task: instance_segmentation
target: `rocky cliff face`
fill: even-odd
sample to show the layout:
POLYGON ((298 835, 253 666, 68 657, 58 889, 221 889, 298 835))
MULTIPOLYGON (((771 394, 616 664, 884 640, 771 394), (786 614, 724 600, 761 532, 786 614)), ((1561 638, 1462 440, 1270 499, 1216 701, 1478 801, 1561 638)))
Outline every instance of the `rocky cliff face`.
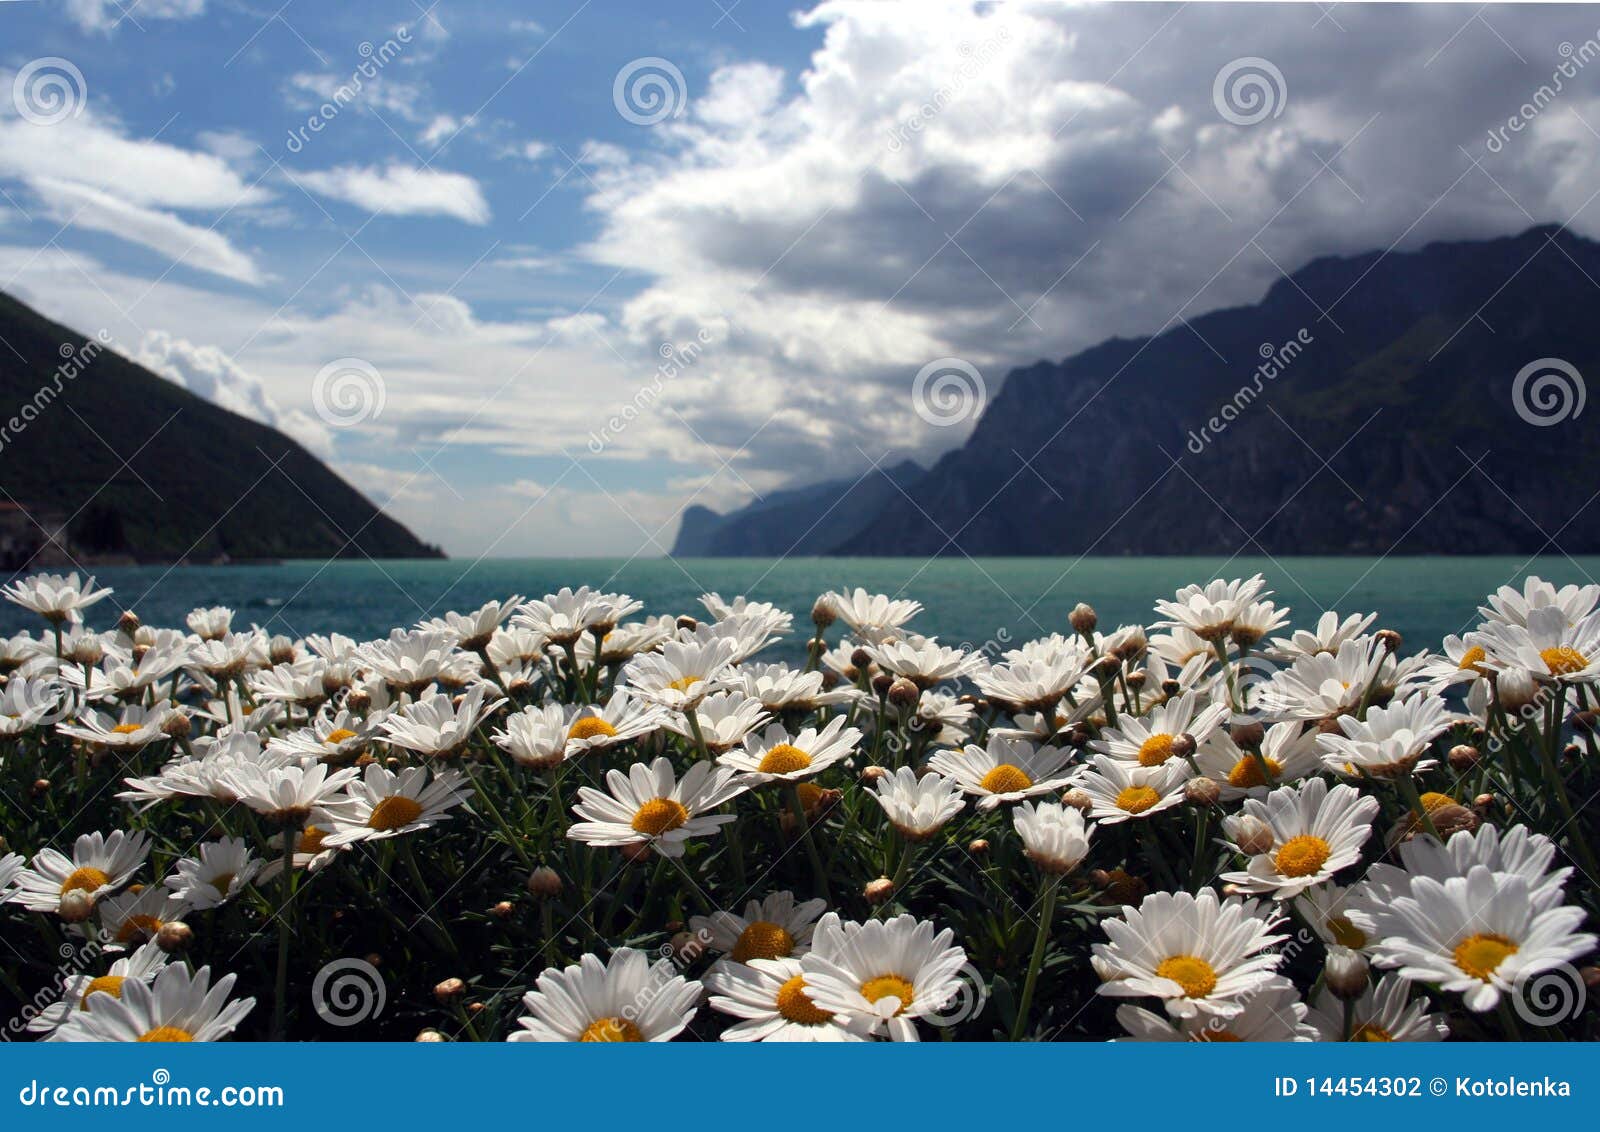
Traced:
POLYGON ((1011 372, 964 447, 946 454, 912 490, 920 509, 895 498, 827 552, 852 555, 1315 554, 1600 552, 1600 461, 1593 412, 1578 413, 1585 375, 1600 375, 1600 245, 1547 227, 1511 239, 1430 245, 1415 253, 1319 259, 1272 288, 1259 305, 1216 312, 1147 339, 1107 341, 1059 364, 1041 363, 1011 372), (1543 358, 1541 371, 1516 388, 1519 372, 1543 358))

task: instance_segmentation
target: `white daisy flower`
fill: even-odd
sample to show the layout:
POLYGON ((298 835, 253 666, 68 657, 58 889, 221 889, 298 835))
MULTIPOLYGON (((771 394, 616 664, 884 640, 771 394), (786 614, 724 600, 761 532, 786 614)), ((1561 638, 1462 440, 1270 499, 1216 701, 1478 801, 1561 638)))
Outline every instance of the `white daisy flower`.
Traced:
POLYGON ((437 693, 417 701, 382 720, 379 726, 383 742, 441 760, 457 757, 464 750, 478 726, 507 701, 502 697, 489 698, 489 685, 478 684, 461 697, 458 705, 448 695, 437 693))
POLYGON ((1526 625, 1490 621, 1466 637, 1467 644, 1485 649, 1484 665, 1494 670, 1518 669, 1528 672, 1537 682, 1561 684, 1591 683, 1600 678, 1600 613, 1592 613, 1574 624, 1568 622, 1565 612, 1559 606, 1545 606, 1528 610, 1526 625))
POLYGON ((106 749, 128 751, 141 748, 168 738, 162 729, 163 725, 178 712, 170 704, 163 702, 148 707, 135 704, 124 706, 117 715, 91 710, 79 715, 73 724, 61 723, 57 725, 57 733, 106 749))
POLYGON ((1465 877, 1453 877, 1441 882, 1423 875, 1412 878, 1408 893, 1374 909, 1379 939, 1373 950, 1377 964, 1398 968, 1402 978, 1436 985, 1442 990, 1463 992, 1466 1007, 1479 1013, 1495 1008, 1501 994, 1513 990, 1525 978, 1579 959, 1595 948, 1596 936, 1576 931, 1588 914, 1579 906, 1541 908, 1534 902, 1526 879, 1475 865, 1465 877))
POLYGON ((1190 585, 1179 589, 1173 599, 1158 600, 1154 609, 1166 619, 1157 622, 1158 627, 1184 627, 1210 643, 1222 640, 1230 634, 1239 615, 1249 604, 1266 595, 1264 578, 1258 574, 1249 579, 1228 581, 1214 580, 1204 586, 1190 585))
POLYGON ((521 595, 515 595, 503 601, 490 601, 471 613, 446 612, 443 617, 425 620, 416 626, 421 631, 451 634, 458 643, 458 647, 470 651, 477 651, 486 647, 503 621, 526 599, 521 595))
POLYGON ((1176 1021, 1137 1006, 1125 1005, 1117 1007, 1116 1018, 1130 1036, 1119 1041, 1150 1042, 1306 1042, 1317 1040, 1317 1030, 1308 1020, 1308 1009, 1293 984, 1286 979, 1275 976, 1249 997, 1241 1000, 1242 1011, 1229 1017, 1199 1014, 1176 1021))
POLYGON ((1363 886, 1346 887, 1330 882, 1307 889, 1294 898, 1294 909, 1326 945, 1346 948, 1352 951, 1366 952, 1374 941, 1375 923, 1364 910, 1363 886))
POLYGON ((731 667, 739 645, 732 638, 709 637, 684 640, 670 640, 664 643, 660 653, 643 654, 634 658, 622 672, 622 681, 641 696, 664 707, 682 712, 697 709, 708 695, 726 686, 735 676, 731 667))
POLYGON ((983 657, 963 649, 940 645, 935 638, 905 637, 870 646, 867 650, 875 663, 885 672, 911 680, 922 690, 942 682, 955 681, 978 672, 984 666, 983 657))
POLYGON ((109 895, 96 902, 95 909, 99 924, 101 937, 107 951, 127 950, 153 940, 166 923, 181 919, 189 909, 188 903, 163 886, 141 887, 135 884, 122 892, 109 895))
MULTIPOLYGON (((1428 1001, 1425 997, 1411 998, 1412 984, 1401 976, 1392 974, 1384 976, 1365 990, 1352 1006, 1349 1040, 1355 1042, 1433 1042, 1445 1040, 1449 1034, 1449 1025, 1445 1015, 1428 1013, 1428 1001)), ((1345 1003, 1324 987, 1316 996, 1308 1019, 1322 1041, 1345 1041, 1345 1003)))
POLYGON ((597 655, 593 634, 580 637, 576 643, 576 654, 581 664, 586 667, 599 663, 614 667, 624 664, 638 654, 654 651, 677 634, 676 619, 668 614, 638 622, 619 624, 603 634, 597 655))
MULTIPOLYGON (((1179 736, 1188 735, 1197 746, 1207 740, 1229 718, 1230 710, 1226 703, 1202 703, 1194 692, 1186 692, 1157 706, 1142 717, 1118 716, 1118 726, 1106 729, 1091 745, 1092 749, 1127 767, 1163 767, 1174 759, 1174 745, 1179 736)), ((1187 766, 1186 760, 1178 759, 1173 765, 1187 766)))
POLYGON ((197 847, 197 857, 180 859, 175 866, 175 875, 167 878, 164 883, 178 899, 191 907, 203 910, 218 907, 244 890, 261 870, 263 862, 254 856, 248 843, 242 838, 226 837, 218 841, 203 843, 197 847))
POLYGON ((1042 711, 1052 709, 1081 681, 1092 658, 1084 649, 1061 652, 1051 657, 1038 659, 1018 658, 1008 663, 995 665, 973 674, 974 683, 987 699, 1002 703, 1012 712, 1042 711))
POLYGON ((849 702, 853 695, 849 689, 824 690, 825 675, 819 671, 802 671, 780 664, 743 666, 738 673, 744 695, 760 703, 767 711, 775 714, 786 711, 808 712, 849 702))
POLYGON ((53 624, 82 621, 82 611, 114 592, 110 588, 96 589, 93 575, 81 581, 75 571, 65 575, 43 573, 12 581, 0 590, 1 596, 38 614, 53 624))
POLYGON ((1269 950, 1287 937, 1272 932, 1278 922, 1260 901, 1232 897, 1222 900, 1208 887, 1197 894, 1156 892, 1144 898, 1138 908, 1124 907, 1122 916, 1101 921, 1110 943, 1093 945, 1091 963, 1102 982, 1097 993, 1115 997, 1155 997, 1163 1000, 1167 1013, 1177 1019, 1208 1015, 1230 1018, 1242 1013, 1249 998, 1271 984, 1281 957, 1269 950))
POLYGON ((1416 697, 1385 707, 1369 708, 1364 719, 1343 715, 1337 720, 1343 735, 1321 734, 1318 741, 1324 763, 1329 769, 1353 777, 1362 772, 1373 777, 1391 778, 1423 772, 1437 765, 1437 760, 1425 758, 1434 739, 1450 727, 1453 719, 1441 700, 1435 697, 1416 697))
POLYGON ((1525 578, 1521 592, 1508 585, 1502 586, 1487 599, 1488 605, 1479 607, 1478 613, 1486 620, 1503 624, 1527 627, 1532 611, 1549 608, 1560 610, 1568 626, 1575 626, 1593 613, 1600 604, 1600 585, 1566 585, 1559 589, 1535 575, 1525 578))
POLYGON ((202 640, 218 640, 230 633, 233 610, 220 606, 207 608, 197 608, 186 615, 185 622, 191 632, 202 640))
POLYGON ((722 825, 735 820, 735 815, 708 812, 746 790, 746 786, 736 781, 733 769, 696 761, 678 781, 668 758, 659 757, 650 764, 634 763, 626 774, 613 768, 605 776, 609 792, 582 786, 574 812, 586 820, 570 826, 566 837, 604 847, 648 844, 666 857, 681 857, 689 838, 712 835, 722 825))
POLYGON ((1074 785, 1088 794, 1091 801, 1091 817, 1102 824, 1113 824, 1135 819, 1146 819, 1184 802, 1184 785, 1189 777, 1187 763, 1179 761, 1174 764, 1145 767, 1123 763, 1105 755, 1095 757, 1092 769, 1076 778, 1074 785))
POLYGON ((921 603, 907 599, 893 599, 881 594, 868 594, 865 589, 858 587, 852 592, 833 591, 823 595, 819 600, 827 602, 840 619, 848 625, 853 633, 865 639, 881 639, 897 630, 922 610, 921 603))
POLYGON ((732 659, 735 664, 741 663, 780 640, 778 626, 787 626, 789 615, 780 613, 766 614, 747 612, 733 615, 710 624, 700 624, 692 630, 679 630, 678 640, 706 642, 726 639, 734 644, 732 659))
POLYGON ((250 774, 300 764, 300 757, 274 748, 262 749, 260 736, 252 731, 232 731, 222 736, 199 736, 192 744, 198 757, 182 755, 167 762, 155 776, 131 777, 124 780, 129 789, 118 794, 118 799, 146 806, 179 797, 203 797, 226 803, 237 801, 237 795, 231 781, 236 772, 250 774))
POLYGON ((822 1009, 811 1000, 800 960, 790 959, 754 959, 747 964, 718 964, 701 980, 709 994, 708 1004, 719 1012, 742 1020, 722 1032, 720 1040, 735 1042, 868 1042, 870 1023, 822 1009))
POLYGON ((58 1040, 53 1033, 76 1012, 89 1010, 91 994, 102 994, 121 999, 123 983, 130 980, 149 984, 166 965, 169 957, 153 942, 144 944, 132 952, 113 961, 104 975, 94 976, 81 972, 68 974, 62 980, 60 997, 44 1008, 28 1022, 25 1028, 30 1032, 51 1035, 40 1040, 58 1040))
POLYGON ((320 713, 313 719, 310 726, 269 738, 266 744, 267 751, 284 754, 299 760, 315 760, 338 763, 355 758, 372 742, 376 734, 376 721, 369 716, 366 720, 343 709, 331 715, 320 713))
MULTIPOLYGON (((844 927, 832 946, 811 951, 800 960, 807 993, 818 1008, 866 1024, 875 1035, 885 1033, 894 1041, 917 1041, 916 1019, 935 1018, 964 990, 960 975, 967 962, 966 952, 955 944, 951 929, 936 932, 933 924, 903 913, 891 919, 844 927)), ((836 913, 828 913, 818 930, 832 934, 836 913)))
POLYGON ((302 707, 314 707, 329 697, 329 692, 324 683, 325 662, 317 658, 309 658, 302 661, 274 666, 251 675, 248 682, 252 694, 257 701, 275 701, 302 707))
POLYGON ((16 889, 8 899, 32 911, 55 912, 68 892, 81 891, 97 901, 127 884, 146 860, 150 847, 147 835, 141 832, 131 833, 117 830, 107 835, 96 832, 84 834, 77 838, 70 858, 52 848, 40 850, 15 878, 16 889))
POLYGON ((1063 875, 1074 871, 1088 854, 1091 830, 1078 809, 1055 802, 1023 802, 1012 811, 1013 827, 1023 843, 1026 855, 1041 871, 1053 875, 1063 875))
POLYGON ((253 998, 228 1001, 237 976, 225 975, 212 987, 209 967, 202 967, 192 975, 182 963, 165 966, 147 987, 141 980, 123 981, 120 996, 98 995, 87 1000, 88 1010, 74 1013, 56 1033, 57 1040, 112 1042, 208 1042, 221 1040, 233 1032, 256 1003, 253 998))
POLYGON ((1000 805, 1039 795, 1057 793, 1074 777, 1066 768, 1072 752, 1052 746, 1038 746, 1027 740, 991 735, 986 746, 968 745, 959 750, 944 750, 935 753, 928 761, 930 769, 955 781, 964 792, 976 796, 978 811, 989 811, 1000 805))
POLYGON ((1278 784, 1297 782, 1320 770, 1322 763, 1315 729, 1308 730, 1296 721, 1285 721, 1266 727, 1258 755, 1238 745, 1226 727, 1218 727, 1196 751, 1195 760, 1201 774, 1218 783, 1223 801, 1232 801, 1244 797, 1261 797, 1278 784))
POLYGON ((564 761, 569 742, 570 726, 568 722, 568 711, 559 704, 547 704, 540 706, 530 706, 506 717, 503 729, 493 732, 491 739, 520 765, 536 770, 551 769, 564 761))
POLYGON ((1494 824, 1485 824, 1474 831, 1456 831, 1444 845, 1431 838, 1412 838, 1396 846, 1403 868, 1378 862, 1368 871, 1365 887, 1368 891, 1361 907, 1386 904, 1398 896, 1407 895, 1413 877, 1426 876, 1441 882, 1454 877, 1465 877, 1476 867, 1484 867, 1495 873, 1519 875, 1528 885, 1530 899, 1537 909, 1551 908, 1562 902, 1564 885, 1573 872, 1572 866, 1551 870, 1557 848, 1552 839, 1515 824, 1502 833, 1494 824))
POLYGON ((752 787, 778 781, 793 783, 813 777, 851 755, 863 736, 859 729, 845 726, 846 716, 836 715, 820 730, 810 726, 793 735, 780 724, 773 724, 759 737, 750 738, 744 747, 728 751, 717 760, 720 764, 740 772, 740 781, 752 787))
POLYGON ((1247 651, 1255 646, 1270 633, 1283 627, 1289 622, 1288 607, 1280 607, 1270 601, 1259 601, 1244 605, 1234 620, 1229 636, 1234 644, 1247 651))
MULTIPOLYGON (((769 721, 770 717, 760 702, 747 696, 741 691, 722 691, 708 696, 695 710, 695 721, 708 751, 715 757, 741 744, 749 734, 769 721)), ((671 732, 692 739, 695 733, 686 716, 675 714, 666 717, 663 725, 671 732)))
POLYGON ((1265 718, 1272 720, 1319 720, 1355 712, 1364 700, 1378 701, 1376 695, 1369 696, 1368 689, 1378 687, 1389 655, 1375 638, 1358 638, 1343 642, 1334 653, 1320 652, 1296 657, 1288 668, 1279 671, 1261 688, 1257 706, 1265 718))
POLYGON ((10 853, 0 856, 0 903, 6 902, 24 868, 24 858, 19 853, 10 853))
POLYGON ((509 1035, 508 1042, 624 1042, 669 1041, 683 1031, 696 1012, 701 986, 684 978, 668 958, 652 965, 643 951, 619 947, 605 964, 594 954, 585 954, 578 965, 547 969, 537 978, 536 989, 525 994, 522 1002, 530 1015, 516 1020, 522 1029, 509 1035))
POLYGON ((724 599, 716 591, 702 595, 699 600, 714 620, 723 620, 731 616, 753 614, 766 618, 779 618, 783 620, 782 631, 787 632, 793 622, 793 615, 780 609, 772 603, 753 601, 742 595, 729 600, 724 599))
POLYGON ((910 767, 900 767, 893 774, 882 777, 874 783, 872 797, 884 811, 890 822, 905 840, 916 842, 930 840, 965 806, 959 784, 934 772, 919 777, 910 767))
POLYGON ((826 911, 826 902, 820 898, 796 903, 793 892, 780 891, 746 904, 742 915, 721 909, 710 916, 693 916, 689 922, 691 932, 711 949, 738 963, 748 963, 753 960, 797 958, 809 951, 818 918, 826 911))
POLYGON ((566 743, 565 758, 572 758, 637 739, 664 727, 673 727, 668 712, 658 706, 642 701, 624 688, 616 691, 604 706, 590 705, 565 708, 566 743))
POLYGON ((357 768, 343 768, 330 771, 326 764, 268 767, 241 763, 231 766, 223 773, 219 786, 230 792, 234 798, 279 827, 301 826, 310 815, 341 790, 358 774, 357 768))
POLYGON ((1376 613, 1342 616, 1332 611, 1327 611, 1320 616, 1315 628, 1294 630, 1290 636, 1273 638, 1266 655, 1273 661, 1290 663, 1300 658, 1324 653, 1333 654, 1346 642, 1360 638, 1378 618, 1376 613))
POLYGON ((487 646, 487 652, 491 663, 498 669, 514 668, 530 664, 536 664, 545 658, 548 643, 542 636, 532 630, 513 627, 501 627, 493 635, 487 646))
POLYGON ((355 660, 398 692, 419 693, 444 674, 456 656, 457 637, 453 632, 432 630, 408 631, 396 628, 386 639, 367 642, 355 649, 355 660))
POLYGON ((472 787, 463 773, 449 768, 430 775, 425 767, 406 767, 393 773, 374 761, 365 767, 361 778, 350 781, 344 794, 325 799, 315 819, 329 831, 320 843, 328 849, 360 841, 381 840, 426 829, 449 817, 448 811, 467 800, 472 787))
POLYGON ((611 630, 626 617, 642 608, 642 604, 626 595, 596 592, 583 585, 577 591, 564 587, 556 594, 548 594, 542 599, 529 601, 521 605, 513 619, 513 625, 531 630, 556 645, 565 646, 572 644, 585 633, 597 630, 603 633, 611 630))
POLYGON ((230 680, 247 672, 267 666, 269 661, 267 637, 256 630, 243 633, 228 633, 219 638, 197 641, 188 648, 187 665, 219 682, 230 680))
POLYGON ((70 707, 65 685, 71 681, 46 676, 33 678, 17 673, 9 677, 0 692, 0 737, 12 737, 23 734, 70 707))
POLYGON ((1246 870, 1222 874, 1222 880, 1238 885, 1242 891, 1271 894, 1284 901, 1328 880, 1338 871, 1358 862, 1381 806, 1376 798, 1360 794, 1354 787, 1342 784, 1329 789, 1323 778, 1312 778, 1299 787, 1285 786, 1269 792, 1264 799, 1246 799, 1240 816, 1226 819, 1223 826, 1232 837, 1239 821, 1250 817, 1266 824, 1274 836, 1271 851, 1250 857, 1246 870))

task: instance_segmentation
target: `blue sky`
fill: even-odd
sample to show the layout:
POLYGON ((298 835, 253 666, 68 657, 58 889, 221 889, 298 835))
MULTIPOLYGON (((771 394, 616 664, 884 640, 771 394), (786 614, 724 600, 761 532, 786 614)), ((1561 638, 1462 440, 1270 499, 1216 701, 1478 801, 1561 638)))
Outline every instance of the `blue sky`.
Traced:
POLYGON ((1167 330, 1217 306, 1249 301, 1312 256, 1508 232, 1551 219, 1592 235, 1598 83, 1583 74, 1499 147, 1486 139, 1597 30, 1583 7, 1087 5, 648 3, 240 3, 229 0, 0 2, 0 288, 218 401, 285 428, 424 536, 456 554, 661 554, 689 502, 727 509, 781 485, 849 474, 910 456, 926 462, 962 440, 972 423, 916 411, 912 381, 934 359, 961 358, 993 394, 1009 366, 1067 354, 1107 336, 1167 330), (1238 61, 1264 63, 1270 109, 1258 119, 1224 112, 1213 88, 1238 61), (615 95, 619 74, 664 76, 665 118, 615 95))

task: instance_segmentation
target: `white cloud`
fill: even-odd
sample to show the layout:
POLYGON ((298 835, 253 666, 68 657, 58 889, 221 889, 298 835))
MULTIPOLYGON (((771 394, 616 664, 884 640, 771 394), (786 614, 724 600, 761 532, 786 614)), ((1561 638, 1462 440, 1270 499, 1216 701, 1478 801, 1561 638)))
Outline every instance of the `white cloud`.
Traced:
POLYGON ((490 218, 490 209, 476 180, 467 174, 412 167, 393 163, 385 167, 351 165, 298 174, 295 179, 305 187, 322 195, 345 201, 367 210, 395 215, 439 215, 452 217, 474 225, 485 225, 490 218))
POLYGON ((141 25, 148 20, 176 20, 193 18, 205 12, 206 0, 67 0, 64 6, 67 16, 86 32, 108 34, 119 27, 125 20, 141 25))
POLYGON ((191 224, 171 213, 134 204, 93 187, 46 177, 32 177, 27 182, 55 221, 73 227, 100 231, 159 252, 177 264, 252 284, 261 283, 264 277, 251 256, 235 247, 227 237, 216 231, 191 224))
POLYGON ((333 453, 332 433, 327 424, 300 410, 283 411, 261 383, 216 346, 200 345, 164 331, 147 330, 132 360, 226 409, 279 429, 325 459, 333 453))

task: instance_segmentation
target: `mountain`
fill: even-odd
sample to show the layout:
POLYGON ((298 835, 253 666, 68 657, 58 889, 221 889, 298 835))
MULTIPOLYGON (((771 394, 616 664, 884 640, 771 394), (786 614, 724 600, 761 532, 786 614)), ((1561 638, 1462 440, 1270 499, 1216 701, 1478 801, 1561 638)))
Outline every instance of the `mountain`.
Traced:
POLYGON ((1600 455, 1592 413, 1583 416, 1584 374, 1600 374, 1600 245, 1549 226, 1504 239, 1431 244, 1415 252, 1320 258, 1272 286, 1260 303, 1199 316, 1153 337, 1109 340, 1058 363, 1042 362, 1011 372, 962 448, 946 453, 912 490, 917 507, 895 499, 821 552, 846 555, 1259 554, 1511 554, 1600 552, 1600 455))
POLYGON ((0 294, 0 414, 0 505, 35 517, 26 527, 63 525, 75 559, 196 562, 301 557, 439 557, 443 555, 377 508, 302 446, 271 427, 229 412, 133 363, 103 343, 59 326, 8 296, 0 294))
POLYGON ((673 557, 786 557, 801 547, 834 546, 854 536, 880 511, 906 499, 926 474, 920 466, 909 460, 892 467, 876 469, 863 477, 830 481, 806 487, 775 492, 739 510, 722 515, 696 504, 685 509, 672 552, 673 557))

